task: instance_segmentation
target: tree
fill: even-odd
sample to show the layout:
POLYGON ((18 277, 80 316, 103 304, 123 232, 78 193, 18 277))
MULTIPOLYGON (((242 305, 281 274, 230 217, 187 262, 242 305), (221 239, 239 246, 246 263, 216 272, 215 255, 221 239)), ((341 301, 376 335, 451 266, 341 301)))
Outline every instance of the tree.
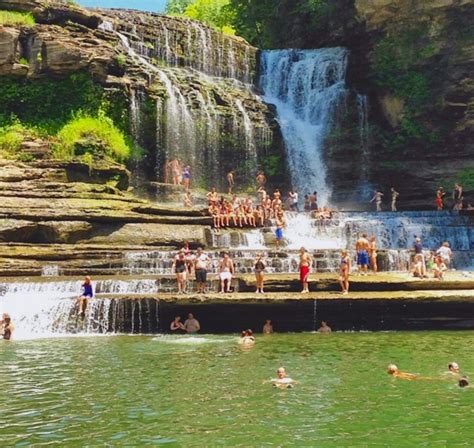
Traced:
POLYGON ((184 13, 186 9, 193 1, 194 0, 168 0, 167 3, 165 11, 168 14, 175 14, 180 15, 184 14, 184 13))
POLYGON ((226 32, 228 34, 234 34, 234 31, 232 27, 233 17, 233 10, 228 7, 229 3, 229 0, 195 0, 188 5, 184 13, 185 16, 202 22, 210 26, 226 32))

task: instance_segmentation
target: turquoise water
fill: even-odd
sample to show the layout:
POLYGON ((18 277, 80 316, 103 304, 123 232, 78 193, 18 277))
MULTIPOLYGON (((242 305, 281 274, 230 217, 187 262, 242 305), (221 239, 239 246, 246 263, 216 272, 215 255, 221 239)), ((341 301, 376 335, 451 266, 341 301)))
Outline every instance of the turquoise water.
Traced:
POLYGON ((0 441, 2 446, 51 445, 63 446, 108 445, 118 446, 166 444, 177 446, 356 446, 470 446, 474 437, 474 389, 460 389, 453 380, 444 376, 448 362, 457 360, 463 373, 474 375, 474 332, 418 333, 396 333, 294 334, 259 336, 253 349, 241 349, 234 336, 158 337, 128 336, 52 339, 0 343, 0 388, 2 395, 0 410, 0 441), (289 375, 300 382, 293 390, 278 390, 263 382, 273 377, 278 366, 285 366, 289 375), (384 372, 389 362, 395 362, 401 369, 434 377, 432 381, 406 381, 392 378, 384 372))

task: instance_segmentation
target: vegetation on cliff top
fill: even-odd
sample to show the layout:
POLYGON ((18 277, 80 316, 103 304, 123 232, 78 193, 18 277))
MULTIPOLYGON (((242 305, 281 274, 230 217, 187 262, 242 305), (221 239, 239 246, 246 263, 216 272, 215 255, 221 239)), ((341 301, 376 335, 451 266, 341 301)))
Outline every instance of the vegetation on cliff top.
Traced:
POLYGON ((7 25, 13 26, 24 25, 31 26, 35 24, 35 20, 33 16, 29 13, 16 12, 0 10, 0 25, 9 26, 7 25))

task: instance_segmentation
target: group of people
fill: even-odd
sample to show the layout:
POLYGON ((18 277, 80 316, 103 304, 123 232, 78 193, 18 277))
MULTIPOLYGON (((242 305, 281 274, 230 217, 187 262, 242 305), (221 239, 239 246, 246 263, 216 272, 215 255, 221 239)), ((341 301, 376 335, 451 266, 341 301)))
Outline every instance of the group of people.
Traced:
POLYGON ((414 256, 410 271, 413 276, 423 279, 428 277, 429 270, 433 273, 433 277, 439 280, 443 280, 445 272, 451 267, 452 261, 452 251, 448 241, 443 242, 439 249, 435 251, 425 251, 420 237, 416 237, 413 249, 414 251, 414 256))
POLYGON ((174 185, 181 185, 186 189, 184 190, 189 190, 190 186, 191 174, 191 169, 189 165, 185 165, 179 158, 174 158, 165 164, 165 168, 164 179, 165 183, 171 183, 174 185))
POLYGON ((181 320, 181 316, 176 316, 170 325, 170 330, 174 333, 182 331, 188 334, 196 334, 200 331, 201 327, 199 322, 192 313, 189 313, 187 318, 183 323, 181 320))
POLYGON ((458 380, 459 387, 465 387, 469 386, 469 380, 467 376, 461 374, 459 366, 457 362, 452 362, 448 364, 448 368, 447 373, 440 378, 426 377, 416 374, 405 372, 400 371, 395 364, 389 364, 387 368, 387 373, 393 377, 402 379, 411 380, 430 380, 452 378, 458 380))
MULTIPOLYGON (((464 189, 462 185, 458 183, 455 183, 453 189, 451 199, 452 197, 452 204, 451 209, 454 210, 473 209, 472 204, 465 204, 464 193, 464 189)), ((437 190, 435 200, 436 207, 438 211, 444 210, 445 206, 444 202, 447 193, 441 185, 437 190)))

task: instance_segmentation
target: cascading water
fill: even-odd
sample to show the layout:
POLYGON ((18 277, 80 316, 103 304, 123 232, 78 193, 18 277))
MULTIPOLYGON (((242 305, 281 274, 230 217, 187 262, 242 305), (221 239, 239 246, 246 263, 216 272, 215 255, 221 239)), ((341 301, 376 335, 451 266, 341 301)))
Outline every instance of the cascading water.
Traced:
POLYGON ((315 50, 272 50, 262 52, 262 73, 260 82, 265 101, 276 105, 278 118, 286 146, 293 184, 302 194, 317 191, 320 205, 327 203, 331 193, 326 181, 326 170, 324 162, 324 142, 334 124, 337 110, 343 105, 349 92, 345 82, 347 63, 349 53, 347 49, 338 47, 315 50))

